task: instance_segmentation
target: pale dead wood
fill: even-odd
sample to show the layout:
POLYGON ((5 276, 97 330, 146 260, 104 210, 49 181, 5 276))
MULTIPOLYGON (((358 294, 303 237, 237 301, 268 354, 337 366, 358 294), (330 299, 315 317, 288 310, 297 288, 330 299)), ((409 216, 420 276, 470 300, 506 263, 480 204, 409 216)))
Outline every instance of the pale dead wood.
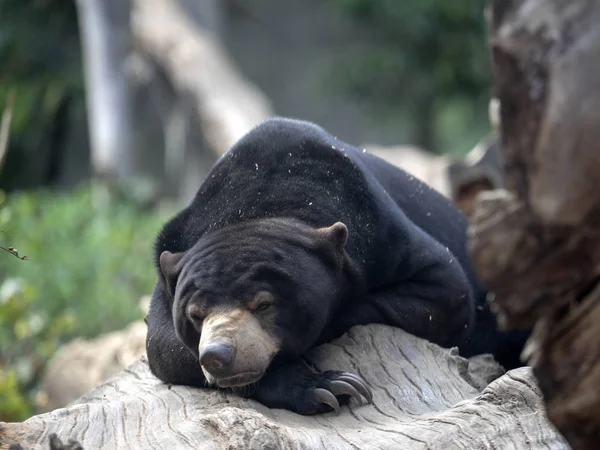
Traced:
POLYGON ((132 5, 132 30, 136 47, 143 54, 159 64, 178 93, 178 97, 189 100, 196 124, 200 126, 209 146, 217 156, 223 153, 251 128, 273 114, 270 102, 260 90, 241 75, 223 47, 213 36, 196 26, 185 14, 178 2, 167 0, 133 0, 132 5))
POLYGON ((393 146, 388 147, 374 144, 366 144, 365 150, 408 172, 420 180, 423 181, 447 197, 451 197, 451 187, 448 178, 448 167, 453 160, 447 155, 435 155, 417 147, 405 145, 393 146))
POLYGON ((317 348, 309 358, 321 370, 334 369, 349 370, 361 375, 373 389, 374 401, 373 405, 344 407, 338 417, 334 413, 308 417, 281 410, 271 410, 259 404, 219 391, 165 385, 150 374, 146 360, 142 359, 66 408, 34 417, 23 423, 1 425, 0 436, 4 446, 18 441, 25 448, 47 448, 48 437, 54 432, 65 442, 70 439, 78 440, 85 449, 149 448, 160 449, 383 449, 467 449, 490 448, 513 449, 566 449, 565 443, 546 420, 539 391, 528 368, 511 371, 484 387, 503 372, 492 359, 484 356, 467 360, 457 356, 455 350, 444 349, 394 328, 380 325, 353 328, 340 339, 317 348))
POLYGON ((600 3, 594 0, 493 0, 491 4, 491 26, 490 37, 497 97, 500 102, 500 124, 506 180, 509 191, 483 195, 472 220, 470 247, 477 270, 494 294, 493 304, 502 323, 509 327, 536 326, 526 353, 543 390, 549 417, 563 433, 574 449, 597 448, 600 431, 600 296, 597 285, 600 273, 600 241, 598 237, 600 197, 597 181, 600 170, 600 154, 597 147, 600 140, 600 27, 600 3))

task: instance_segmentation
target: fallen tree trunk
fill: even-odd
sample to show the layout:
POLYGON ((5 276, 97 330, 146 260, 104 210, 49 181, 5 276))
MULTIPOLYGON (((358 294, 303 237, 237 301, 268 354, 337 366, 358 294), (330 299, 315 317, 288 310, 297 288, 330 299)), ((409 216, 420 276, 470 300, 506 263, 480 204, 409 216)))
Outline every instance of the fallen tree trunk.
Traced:
POLYGON ((491 4, 491 24, 490 37, 497 97, 500 103, 502 145, 507 186, 510 192, 483 195, 472 220, 470 243, 472 256, 478 271, 494 295, 492 304, 506 327, 536 326, 525 353, 544 393, 548 417, 561 431, 574 449, 597 448, 600 437, 600 337, 600 241, 597 236, 600 214, 600 191, 596 182, 600 172, 600 126, 600 27, 600 3, 594 0, 493 0, 491 4))
POLYGON ((165 385, 151 375, 146 360, 142 359, 66 408, 33 417, 22 423, 0 424, 0 447, 5 448, 19 443, 23 448, 46 449, 51 435, 55 434, 64 442, 74 439, 86 449, 152 448, 157 449, 292 449, 449 449, 470 448, 565 449, 567 445, 544 417, 540 394, 529 368, 518 369, 501 376, 502 370, 490 357, 480 356, 467 360, 458 356, 455 350, 444 349, 394 328, 380 325, 354 327, 339 340, 316 348, 308 358, 321 370, 333 369, 348 370, 361 375, 373 389, 373 405, 343 407, 340 414, 330 413, 318 416, 302 416, 283 410, 269 409, 258 403, 219 391, 165 385))

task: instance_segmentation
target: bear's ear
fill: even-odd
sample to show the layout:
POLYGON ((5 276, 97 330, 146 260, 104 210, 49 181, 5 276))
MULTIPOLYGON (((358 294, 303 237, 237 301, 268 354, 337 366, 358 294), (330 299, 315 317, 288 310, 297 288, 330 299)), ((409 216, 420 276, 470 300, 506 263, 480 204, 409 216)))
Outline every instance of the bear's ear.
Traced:
POLYGON ((159 261, 160 268, 165 280, 165 284, 168 294, 174 299, 175 289, 178 276, 182 268, 177 266, 185 254, 184 252, 174 253, 167 251, 163 251, 160 256, 159 261))
POLYGON ((337 222, 332 225, 328 227, 320 228, 316 230, 322 240, 327 242, 332 245, 338 254, 343 254, 344 247, 347 241, 348 235, 348 230, 345 224, 341 222, 337 222))

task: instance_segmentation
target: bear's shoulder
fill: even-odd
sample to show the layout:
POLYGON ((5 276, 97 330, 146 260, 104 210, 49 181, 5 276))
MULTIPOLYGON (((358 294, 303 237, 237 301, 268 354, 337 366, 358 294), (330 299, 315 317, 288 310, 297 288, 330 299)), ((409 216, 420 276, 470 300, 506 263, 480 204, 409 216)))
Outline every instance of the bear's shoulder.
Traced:
POLYGON ((294 217, 319 226, 326 226, 348 216, 350 212, 370 207, 371 201, 364 170, 360 168, 350 153, 355 149, 348 144, 342 142, 316 124, 301 120, 276 117, 262 122, 237 141, 215 164, 201 185, 195 197, 189 205, 164 225, 156 240, 155 247, 155 261, 165 249, 174 252, 187 250, 198 240, 203 233, 242 221, 260 218, 282 216, 294 217))

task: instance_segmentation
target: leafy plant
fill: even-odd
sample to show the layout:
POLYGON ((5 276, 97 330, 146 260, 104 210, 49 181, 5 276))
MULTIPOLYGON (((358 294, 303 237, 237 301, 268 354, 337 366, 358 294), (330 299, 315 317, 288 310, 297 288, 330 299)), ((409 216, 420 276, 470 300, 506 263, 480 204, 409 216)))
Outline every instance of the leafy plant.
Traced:
POLYGON ((151 291, 155 278, 152 262, 152 241, 167 215, 141 211, 130 203, 114 199, 105 203, 97 202, 91 187, 83 187, 66 194, 45 190, 0 197, 0 229, 7 233, 0 235, 0 239, 11 242, 3 247, 18 246, 19 255, 27 255, 29 259, 22 261, 5 252, 0 252, 0 420, 22 420, 33 412, 33 400, 39 378, 46 363, 61 344, 76 336, 90 337, 122 327, 140 317, 139 298, 151 291))
POLYGON ((6 369, 0 366, 0 420, 6 421, 9 420, 17 420, 25 418, 31 414, 31 407, 30 403, 20 391, 16 371, 12 369, 6 369))
POLYGON ((468 1, 422 0, 413 2, 393 0, 330 0, 345 15, 351 17, 363 31, 359 39, 340 54, 332 63, 330 87, 352 95, 359 100, 377 108, 383 117, 401 115, 413 124, 412 142, 431 150, 448 151, 451 144, 469 147, 461 135, 472 141, 478 141, 488 125, 486 113, 490 93, 491 75, 486 39, 486 29, 483 11, 487 2, 483 0, 468 1), (458 115, 461 120, 453 120, 449 115, 458 115))

